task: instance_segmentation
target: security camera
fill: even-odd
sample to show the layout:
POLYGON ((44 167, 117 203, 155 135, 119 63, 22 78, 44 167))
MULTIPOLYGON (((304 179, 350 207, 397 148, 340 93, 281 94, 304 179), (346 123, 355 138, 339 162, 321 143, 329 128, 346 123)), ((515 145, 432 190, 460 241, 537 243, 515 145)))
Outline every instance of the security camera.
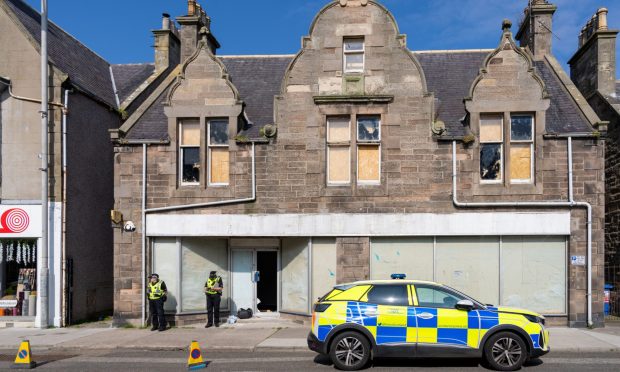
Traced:
POLYGON ((132 221, 128 221, 124 224, 124 228, 123 226, 125 232, 134 232, 136 231, 136 227, 134 223, 132 221))

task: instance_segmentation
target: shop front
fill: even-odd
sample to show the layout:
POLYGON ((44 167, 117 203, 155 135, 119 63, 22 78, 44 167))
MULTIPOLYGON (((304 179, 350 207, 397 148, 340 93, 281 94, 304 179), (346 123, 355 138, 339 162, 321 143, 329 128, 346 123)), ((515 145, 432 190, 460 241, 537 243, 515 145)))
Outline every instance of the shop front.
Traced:
POLYGON ((36 205, 1 205, 0 210, 0 327, 31 327, 35 325, 39 306, 38 286, 39 278, 38 260, 41 231, 41 207, 36 205))
POLYGON ((240 309, 251 309, 259 316, 280 315, 309 316, 314 301, 326 293, 336 284, 357 279, 389 279, 392 273, 405 273, 409 279, 437 281, 455 288, 489 304, 528 308, 564 321, 569 316, 568 297, 568 264, 570 233, 570 217, 568 213, 536 214, 495 213, 484 216, 460 215, 363 216, 359 215, 303 216, 156 216, 148 221, 159 234, 177 233, 175 237, 151 235, 151 269, 159 274, 168 285, 169 293, 166 311, 178 321, 203 321, 206 303, 203 289, 208 273, 215 269, 225 282, 221 311, 235 314, 240 309), (280 233, 270 237, 253 235, 253 231, 280 233), (224 231, 235 231, 246 236, 221 236, 224 231), (227 223, 241 223, 233 228, 227 223), (198 230, 204 236, 196 236, 198 230))

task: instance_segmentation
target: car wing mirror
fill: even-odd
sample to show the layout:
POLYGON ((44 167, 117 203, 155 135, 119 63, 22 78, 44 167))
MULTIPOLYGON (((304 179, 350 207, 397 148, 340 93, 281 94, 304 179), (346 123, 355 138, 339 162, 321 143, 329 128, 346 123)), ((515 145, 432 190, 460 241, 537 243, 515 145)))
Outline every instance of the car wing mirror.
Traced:
POLYGON ((467 311, 471 311, 474 307, 475 306, 473 302, 469 300, 460 300, 455 306, 456 309, 461 310, 467 311))

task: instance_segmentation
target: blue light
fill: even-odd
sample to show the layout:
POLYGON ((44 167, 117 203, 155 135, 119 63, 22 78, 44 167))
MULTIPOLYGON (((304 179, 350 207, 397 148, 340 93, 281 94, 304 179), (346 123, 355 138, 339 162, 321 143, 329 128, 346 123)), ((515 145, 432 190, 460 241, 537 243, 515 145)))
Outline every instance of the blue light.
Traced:
POLYGON ((406 279, 406 274, 392 274, 391 277, 391 279, 396 280, 402 280, 406 279))

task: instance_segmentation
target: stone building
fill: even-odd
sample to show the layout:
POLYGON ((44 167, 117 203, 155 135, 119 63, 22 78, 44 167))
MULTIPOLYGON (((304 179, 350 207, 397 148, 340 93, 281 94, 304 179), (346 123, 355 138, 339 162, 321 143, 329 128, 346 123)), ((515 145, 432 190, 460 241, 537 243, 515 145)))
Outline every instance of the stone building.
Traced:
POLYGON ((606 143, 606 210, 605 233, 606 252, 605 261, 608 268, 606 281, 612 284, 615 279, 620 286, 620 81, 616 80, 617 67, 616 54, 616 47, 618 30, 610 28, 607 21, 608 9, 600 8, 583 28, 579 36, 578 50, 569 62, 571 69, 571 78, 589 103, 602 120, 608 121, 608 128, 606 143))
POLYGON ((42 228, 41 183, 41 125, 40 14, 21 0, 0 0, 0 93, 1 161, 0 212, 0 327, 62 326, 73 322, 97 317, 112 310, 112 250, 113 236, 108 214, 113 205, 113 147, 109 141, 109 129, 118 128, 120 122, 109 64, 54 23, 49 24, 48 43, 50 72, 49 83, 49 213, 49 324, 44 324, 40 317, 41 295, 38 286, 42 266, 40 261, 42 228))
POLYGON ((178 324, 205 320, 203 286, 208 272, 217 269, 225 281, 223 312, 252 307, 261 316, 271 313, 307 317, 313 302, 335 284, 363 279, 386 279, 393 273, 442 282, 489 303, 531 308, 549 316, 549 323, 574 326, 602 325, 605 190, 603 124, 551 53, 553 4, 538 0, 529 8, 514 40, 510 22, 497 20, 499 44, 495 50, 411 51, 389 10, 375 0, 330 0, 317 14, 296 55, 217 56, 218 41, 211 31, 211 20, 197 2, 189 0, 187 14, 172 20, 165 16, 161 30, 156 31, 156 64, 125 67, 144 74, 143 81, 119 82, 119 89, 129 92, 122 106, 130 116, 112 136, 115 146, 115 208, 136 231, 115 230, 114 247, 115 316, 118 322, 138 322, 145 317, 144 277, 154 270, 168 283, 167 313, 178 324))

